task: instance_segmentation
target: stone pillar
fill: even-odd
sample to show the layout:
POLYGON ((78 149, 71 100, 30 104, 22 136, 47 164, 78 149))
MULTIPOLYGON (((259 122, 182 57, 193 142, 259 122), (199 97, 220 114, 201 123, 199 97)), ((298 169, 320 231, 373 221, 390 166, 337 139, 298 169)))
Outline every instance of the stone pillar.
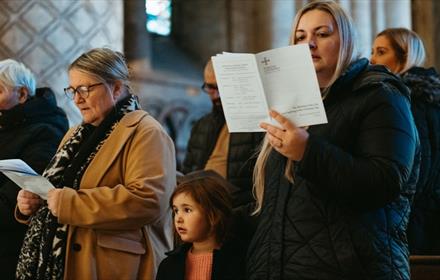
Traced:
POLYGON ((150 33, 146 30, 146 23, 145 0, 132 0, 128 1, 124 1, 124 51, 131 69, 135 75, 147 77, 151 72, 151 61, 152 45, 150 33))
POLYGON ((423 41, 425 46, 427 57, 426 66, 430 67, 434 66, 438 69, 440 69, 440 55, 438 55, 438 46, 440 46, 440 38, 439 34, 440 30, 440 20, 438 16, 437 16, 440 11, 440 5, 438 1, 432 0, 414 0, 412 3, 412 10, 418 12, 413 12, 412 16, 413 24, 413 30, 419 34, 423 41))
POLYGON ((361 54, 365 57, 369 57, 371 51, 373 34, 372 27, 372 22, 371 3, 368 1, 356 1, 351 3, 351 10, 350 12, 356 26, 358 32, 358 36, 357 40, 359 41, 359 45, 361 54))
POLYGON ((412 24, 411 23, 411 0, 397 0, 399 1, 393 0, 395 1, 385 1, 386 27, 402 27, 411 28, 412 24))
POLYGON ((295 5, 290 1, 273 1, 272 11, 271 18, 272 26, 270 34, 271 34, 271 43, 270 48, 282 47, 289 44, 292 27, 295 15, 295 5))
POLYGON ((366 0, 358 1, 340 0, 338 1, 341 5, 352 17, 358 32, 358 37, 361 54, 365 57, 369 57, 370 55, 372 45, 376 34, 386 28, 393 27, 411 27, 411 20, 410 15, 411 9, 410 0, 395 0, 391 1, 385 0, 366 0))
POLYGON ((123 20, 122 0, 102 1, 83 0, 79 1, 55 0, 1 0, 0 5, 0 59, 12 58, 24 63, 35 73, 38 86, 50 86, 56 94, 58 105, 66 111, 71 125, 80 122, 81 116, 71 100, 64 97, 63 88, 68 85, 67 72, 68 65, 83 52, 94 47, 110 47, 116 50, 122 51, 123 45, 123 20))

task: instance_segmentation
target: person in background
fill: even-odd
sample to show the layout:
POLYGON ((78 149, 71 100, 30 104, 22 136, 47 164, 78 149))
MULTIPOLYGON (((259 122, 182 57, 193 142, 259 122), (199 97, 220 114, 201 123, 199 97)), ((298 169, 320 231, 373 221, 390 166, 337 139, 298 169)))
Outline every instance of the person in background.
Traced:
POLYGON ((47 201, 43 201, 36 195, 21 189, 17 198, 16 219, 30 223, 19 258, 16 275, 20 279, 154 279, 157 268, 166 251, 172 248, 172 222, 167 206, 167 202, 175 186, 176 170, 174 145, 160 124, 145 111, 139 110, 138 103, 129 86, 129 72, 123 54, 106 48, 96 48, 83 53, 69 67, 69 86, 64 90, 67 97, 71 98, 82 114, 83 120, 81 125, 71 128, 65 136, 57 152, 43 174, 56 188, 49 191, 47 201))
MULTIPOLYGON (((55 96, 50 88, 36 88, 36 82, 33 73, 23 64, 12 59, 0 60, 0 160, 11 159, 22 159, 38 173, 42 172, 54 154, 58 145, 68 128, 68 123, 65 113, 57 106, 55 96)), ((2 279, 15 279, 15 271, 19 253, 27 227, 14 219, 14 212, 17 194, 20 188, 6 177, 0 173, 0 238, 2 243, 0 247, 0 274, 2 279)))
POLYGON ((300 9, 295 18, 291 36, 291 44, 308 44, 320 87, 328 123, 302 128, 297 126, 275 111, 271 111, 271 116, 281 124, 281 128, 265 123, 260 124, 267 131, 266 137, 255 167, 255 190, 259 223, 247 254, 247 279, 394 279, 410 279, 408 252, 405 233, 419 168, 418 163, 419 156, 417 131, 410 111, 409 92, 400 79, 390 73, 383 66, 371 66, 367 58, 360 58, 356 44, 355 32, 351 19, 337 2, 325 1, 312 1, 300 9))
POLYGON ((243 242, 248 243, 252 236, 258 222, 258 218, 250 215, 254 208, 254 201, 252 191, 253 183, 252 178, 252 174, 256 159, 256 154, 264 136, 264 133, 229 133, 226 123, 213 66, 211 58, 206 64, 204 71, 204 82, 202 88, 209 96, 212 102, 212 111, 197 121, 192 128, 190 138, 188 143, 186 156, 183 163, 182 170, 184 174, 198 170, 212 170, 216 172, 224 178, 236 188, 231 193, 233 201, 234 215, 236 221, 234 230, 238 236, 241 236, 243 242))
POLYGON ((440 84, 440 76, 434 68, 423 68, 425 60, 425 51, 422 39, 414 32, 405 28, 390 28, 384 30, 377 35, 375 39, 370 60, 372 64, 380 64, 385 66, 391 71, 401 77, 403 81, 411 90, 411 108, 419 134, 421 145, 421 161, 419 178, 414 199, 412 206, 408 230, 407 230, 409 246, 411 254, 426 255, 440 255, 440 225, 439 221, 440 213, 440 84))
POLYGON ((204 69, 204 83, 202 88, 209 96, 212 102, 212 111, 196 122, 193 126, 187 148, 187 153, 183 163, 182 171, 184 174, 198 170, 212 170, 216 172, 226 179, 237 188, 233 195, 233 201, 234 207, 246 205, 253 201, 252 190, 252 172, 256 158, 256 152, 264 135, 261 133, 229 133, 226 125, 216 79, 211 59, 209 60, 204 69))
POLYGON ((244 257, 247 250, 243 243, 235 241, 231 229, 233 221, 232 208, 231 186, 225 179, 212 170, 193 172, 184 176, 181 180, 170 199, 170 206, 173 212, 174 227, 182 244, 174 250, 168 253, 168 257, 163 260, 159 267, 156 280, 202 279, 207 280, 214 279, 231 280, 244 279, 244 257))

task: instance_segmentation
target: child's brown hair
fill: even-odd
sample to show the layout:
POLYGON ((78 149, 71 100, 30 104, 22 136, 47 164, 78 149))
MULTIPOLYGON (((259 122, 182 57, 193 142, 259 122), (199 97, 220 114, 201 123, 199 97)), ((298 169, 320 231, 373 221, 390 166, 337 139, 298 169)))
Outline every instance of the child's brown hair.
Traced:
POLYGON ((180 178, 177 186, 170 198, 170 207, 172 208, 174 198, 179 194, 187 194, 191 196, 193 200, 197 202, 206 213, 206 217, 210 226, 210 230, 214 231, 217 242, 222 243, 227 238, 232 219, 232 199, 230 193, 230 189, 231 185, 222 177, 216 172, 209 170, 203 170, 190 173, 180 178))

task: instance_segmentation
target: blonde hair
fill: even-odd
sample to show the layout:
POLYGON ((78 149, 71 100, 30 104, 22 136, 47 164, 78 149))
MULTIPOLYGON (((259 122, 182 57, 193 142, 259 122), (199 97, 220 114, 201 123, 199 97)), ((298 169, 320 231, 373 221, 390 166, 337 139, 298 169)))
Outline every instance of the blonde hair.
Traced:
POLYGON ((376 35, 376 38, 380 36, 385 36, 390 42, 391 46, 396 54, 397 62, 404 67, 396 74, 401 74, 405 72, 411 68, 415 66, 423 66, 425 62, 426 56, 424 45, 422 40, 417 33, 406 28, 389 28, 382 31, 376 35))
MULTIPOLYGON (((356 35, 356 31, 350 17, 343 9, 340 5, 333 1, 323 0, 325 1, 315 1, 308 4, 298 11, 295 17, 291 34, 290 41, 291 44, 296 44, 295 37, 295 32, 302 16, 306 13, 312 10, 318 10, 326 12, 332 16, 336 23, 339 33, 340 45, 338 58, 336 68, 328 87, 321 89, 324 96, 327 93, 331 86, 343 73, 349 66, 353 62, 359 58, 360 54, 358 50, 356 35)), ((266 166, 266 162, 272 150, 271 146, 266 135, 261 147, 256 163, 253 174, 254 185, 253 188, 253 193, 256 200, 256 206, 254 214, 261 212, 264 193, 265 176, 264 171, 266 166)), ((293 183, 293 164, 292 160, 287 160, 284 174, 289 181, 293 183)))

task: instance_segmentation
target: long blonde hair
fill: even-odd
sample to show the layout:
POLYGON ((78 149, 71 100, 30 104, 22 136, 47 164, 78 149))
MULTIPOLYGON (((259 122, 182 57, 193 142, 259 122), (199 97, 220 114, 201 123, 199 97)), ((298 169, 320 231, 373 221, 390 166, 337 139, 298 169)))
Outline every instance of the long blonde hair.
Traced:
MULTIPOLYGON (((340 42, 339 54, 335 72, 327 88, 322 88, 321 90, 323 95, 327 92, 336 79, 347 69, 349 65, 360 57, 357 44, 356 31, 349 15, 344 11, 340 5, 333 1, 323 0, 325 1, 315 1, 308 4, 298 11, 295 17, 290 38, 290 44, 296 44, 295 39, 295 32, 302 15, 312 10, 320 10, 328 13, 333 17, 339 30, 340 42)), ((256 207, 254 211, 254 215, 261 211, 264 193, 265 177, 264 170, 265 172, 266 162, 272 150, 271 146, 266 135, 261 147, 256 163, 253 174, 254 185, 253 188, 253 193, 256 200, 256 207)), ((289 181, 293 183, 294 178, 292 170, 293 162, 292 160, 287 160, 284 174, 289 181)))

